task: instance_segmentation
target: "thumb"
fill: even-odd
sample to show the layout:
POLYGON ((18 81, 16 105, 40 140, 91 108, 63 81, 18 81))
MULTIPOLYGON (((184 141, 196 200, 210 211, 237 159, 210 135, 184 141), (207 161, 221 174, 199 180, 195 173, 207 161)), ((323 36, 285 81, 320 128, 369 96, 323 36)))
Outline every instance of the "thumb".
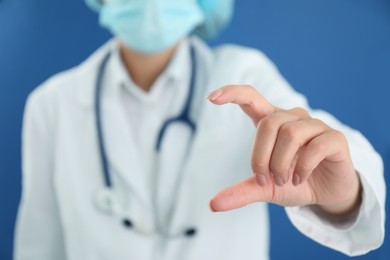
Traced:
POLYGON ((264 117, 276 111, 278 109, 271 104, 259 93, 252 86, 246 85, 226 85, 210 93, 206 98, 210 100, 214 104, 218 105, 222 105, 228 103, 233 103, 239 105, 244 112, 251 118, 255 125, 264 117))
POLYGON ((215 212, 233 210, 247 205, 254 202, 265 201, 271 201, 272 199, 273 190, 272 185, 270 185, 263 187, 259 186, 256 181, 255 176, 253 176, 245 180, 227 188, 218 193, 214 198, 210 200, 210 209, 215 212))

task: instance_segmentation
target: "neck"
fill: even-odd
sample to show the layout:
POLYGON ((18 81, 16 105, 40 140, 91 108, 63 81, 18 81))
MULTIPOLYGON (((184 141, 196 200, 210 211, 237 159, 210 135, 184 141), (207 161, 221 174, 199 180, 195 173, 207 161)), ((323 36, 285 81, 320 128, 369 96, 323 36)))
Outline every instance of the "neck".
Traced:
POLYGON ((136 85, 146 92, 150 91, 153 84, 158 77, 163 71, 166 67, 173 56, 180 43, 180 41, 173 46, 166 50, 160 53, 152 54, 146 54, 137 52, 127 47, 122 43, 120 45, 120 49, 121 57, 123 61, 127 71, 136 85))

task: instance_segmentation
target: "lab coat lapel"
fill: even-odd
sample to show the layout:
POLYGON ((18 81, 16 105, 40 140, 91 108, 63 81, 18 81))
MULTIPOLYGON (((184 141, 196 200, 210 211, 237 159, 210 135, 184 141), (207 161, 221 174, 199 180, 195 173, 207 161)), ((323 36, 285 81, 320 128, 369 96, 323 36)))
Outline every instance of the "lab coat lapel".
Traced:
POLYGON ((111 174, 116 175, 121 180, 125 181, 133 196, 137 197, 145 204, 149 202, 148 193, 147 194, 148 189, 146 179, 142 177, 144 170, 140 163, 139 156, 137 152, 131 128, 122 105, 121 99, 117 96, 117 97, 109 95, 103 102, 103 123, 104 137, 111 174))

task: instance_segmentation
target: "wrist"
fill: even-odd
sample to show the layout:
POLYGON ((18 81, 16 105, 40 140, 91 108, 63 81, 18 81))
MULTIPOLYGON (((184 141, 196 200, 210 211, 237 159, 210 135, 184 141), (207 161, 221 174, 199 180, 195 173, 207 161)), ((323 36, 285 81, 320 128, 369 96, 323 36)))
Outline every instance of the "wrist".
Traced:
POLYGON ((361 205, 362 201, 362 186, 360 182, 360 177, 359 179, 357 172, 356 175, 357 179, 356 181, 356 185, 352 185, 355 187, 354 190, 353 195, 348 199, 339 203, 326 205, 317 205, 320 210, 327 215, 331 217, 333 216, 339 218, 347 217, 356 213, 359 209, 361 205))

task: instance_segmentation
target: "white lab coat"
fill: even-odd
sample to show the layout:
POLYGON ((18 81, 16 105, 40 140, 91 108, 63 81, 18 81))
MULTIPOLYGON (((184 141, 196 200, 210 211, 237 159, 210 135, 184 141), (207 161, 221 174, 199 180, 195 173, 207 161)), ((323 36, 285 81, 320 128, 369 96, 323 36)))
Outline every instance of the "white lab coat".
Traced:
MULTIPOLYGON (((80 66, 55 76, 34 91, 29 98, 26 107, 23 135, 23 193, 17 223, 15 241, 15 259, 59 260, 64 259, 78 260, 123 259, 269 259, 269 225, 266 203, 256 203, 235 211, 223 213, 212 213, 208 208, 208 201, 218 191, 251 175, 250 154, 254 130, 252 123, 238 107, 233 105, 215 106, 204 100, 204 95, 225 84, 249 84, 256 87, 272 104, 283 108, 302 107, 309 109, 305 98, 292 89, 269 60, 259 51, 231 45, 211 49, 198 39, 193 37, 192 42, 195 47, 198 60, 197 88, 192 114, 197 122, 197 132, 192 142, 184 167, 181 171, 181 184, 174 193, 175 201, 174 210, 169 220, 163 219, 164 228, 173 233, 194 226, 197 231, 195 236, 167 240, 158 235, 144 236, 125 228, 121 223, 122 217, 100 213, 93 204, 93 193, 104 184, 98 150, 93 105, 93 98, 97 69, 106 53, 118 45, 114 40, 104 45, 80 66)), ((312 207, 297 207, 285 208, 292 222, 301 232, 324 245, 349 255, 363 254, 381 245, 384 235, 384 209, 385 191, 382 160, 361 134, 341 124, 326 112, 310 110, 314 117, 320 118, 335 128, 342 130, 348 138, 354 163, 360 175, 363 186, 363 203, 356 217, 346 222, 340 223, 326 219, 312 207)), ((128 121, 119 100, 120 94, 106 89, 104 93, 104 122, 105 140, 109 140, 108 153, 115 189, 127 204, 126 213, 139 226, 149 230, 155 227, 150 191, 138 181, 137 175, 141 169, 136 156, 137 152, 128 133, 128 121)), ((171 157, 164 155, 160 175, 167 179, 172 178, 170 166, 171 157)), ((186 139, 179 129, 168 137, 164 141, 186 139)), ((162 196, 173 191, 161 181, 157 187, 162 196)), ((160 200, 160 208, 168 207, 172 199, 160 200)))

